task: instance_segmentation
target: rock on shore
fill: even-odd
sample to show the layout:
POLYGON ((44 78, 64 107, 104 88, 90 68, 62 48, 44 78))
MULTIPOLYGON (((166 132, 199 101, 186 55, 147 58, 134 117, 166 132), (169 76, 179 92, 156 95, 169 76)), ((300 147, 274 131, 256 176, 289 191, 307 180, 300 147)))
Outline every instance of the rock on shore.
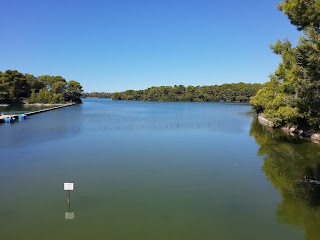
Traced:
MULTIPOLYGON (((297 135, 301 137, 302 138, 307 138, 312 140, 313 142, 320 143, 320 133, 312 133, 309 131, 304 131, 304 130, 292 127, 282 127, 281 129, 284 131, 288 132, 292 135, 297 135)), ((260 123, 266 126, 270 127, 274 127, 272 123, 266 118, 262 115, 258 115, 258 119, 260 123)))

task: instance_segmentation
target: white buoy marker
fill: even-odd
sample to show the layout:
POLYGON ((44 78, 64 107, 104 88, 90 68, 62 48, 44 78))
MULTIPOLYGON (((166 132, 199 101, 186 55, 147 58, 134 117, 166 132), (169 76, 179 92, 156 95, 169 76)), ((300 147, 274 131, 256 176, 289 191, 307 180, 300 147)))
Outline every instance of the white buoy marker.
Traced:
POLYGON ((74 183, 64 183, 64 190, 69 191, 75 190, 74 189, 74 183))
POLYGON ((64 190, 67 191, 68 191, 68 212, 65 212, 65 219, 68 220, 73 220, 74 218, 74 212, 71 212, 70 208, 71 200, 70 192, 74 190, 74 183, 64 183, 64 190))

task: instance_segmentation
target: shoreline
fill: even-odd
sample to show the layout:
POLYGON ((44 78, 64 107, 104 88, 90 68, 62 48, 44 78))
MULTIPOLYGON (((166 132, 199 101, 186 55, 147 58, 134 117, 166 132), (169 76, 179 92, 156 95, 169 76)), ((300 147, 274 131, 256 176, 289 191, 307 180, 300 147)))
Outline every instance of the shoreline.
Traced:
MULTIPOLYGON (((292 127, 285 126, 280 128, 283 131, 288 133, 292 136, 297 136, 302 139, 305 139, 310 140, 315 143, 320 144, 320 132, 318 132, 310 134, 301 129, 296 128, 292 127)), ((263 125, 268 126, 266 127, 274 128, 272 124, 268 119, 264 117, 259 114, 257 117, 259 122, 263 125)))
POLYGON ((61 104, 57 103, 56 104, 42 103, 31 103, 33 104, 28 103, 25 103, 21 105, 28 106, 57 106, 71 104, 69 103, 59 103, 61 104))
MULTIPOLYGON (((27 117, 28 116, 36 114, 41 113, 58 109, 66 107, 75 105, 77 103, 69 103, 65 104, 46 104, 36 105, 39 106, 51 106, 53 107, 34 111, 32 111, 24 113, 27 117)), ((20 114, 7 114, 5 115, 1 115, 0 118, 0 123, 3 123, 5 118, 9 116, 14 117, 12 118, 18 119, 20 114)), ((35 104, 31 104, 29 105, 33 105, 35 104)))
POLYGON ((27 106, 54 106, 63 105, 70 104, 70 102, 64 103, 26 103, 20 102, 22 103, 12 103, 0 104, 0 107, 6 107, 12 105, 27 106))

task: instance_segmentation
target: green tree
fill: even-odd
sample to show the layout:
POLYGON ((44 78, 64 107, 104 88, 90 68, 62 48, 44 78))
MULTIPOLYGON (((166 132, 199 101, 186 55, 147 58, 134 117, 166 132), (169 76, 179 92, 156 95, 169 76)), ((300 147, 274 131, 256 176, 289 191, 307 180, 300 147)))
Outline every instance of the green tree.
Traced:
POLYGON ((62 95, 64 94, 66 90, 67 82, 65 81, 56 81, 58 82, 53 82, 52 86, 51 87, 51 92, 56 94, 60 94, 62 95))
POLYGON ((70 101, 74 102, 81 103, 81 99, 82 91, 83 93, 82 87, 80 83, 74 80, 72 80, 68 82, 66 89, 65 97, 64 97, 66 101, 70 101))
POLYGON ((34 88, 33 90, 32 88, 31 93, 29 100, 29 103, 36 103, 37 99, 37 95, 34 88))
POLYGON ((5 103, 20 102, 23 100, 28 100, 29 97, 29 103, 62 103, 66 100, 67 101, 81 102, 82 87, 79 82, 75 81, 70 81, 68 84, 63 77, 59 76, 53 76, 45 75, 38 77, 27 73, 23 74, 15 70, 8 70, 4 72, 0 72, 0 103, 5 103))
POLYGON ((95 98, 111 98, 112 94, 113 93, 103 92, 93 92, 89 93, 83 93, 82 96, 84 98, 90 97, 95 98))
POLYGON ((320 4, 319 0, 286 0, 278 4, 278 8, 286 14, 289 18, 292 24, 297 26, 298 30, 304 30, 310 27, 314 28, 315 30, 319 30, 320 22, 320 4))
POLYGON ((52 79, 51 81, 52 77, 48 75, 41 75, 43 76, 39 76, 38 79, 38 80, 44 87, 45 88, 49 90, 51 89, 52 79))
POLYGON ((30 87, 24 75, 21 73, 15 70, 8 70, 3 73, 1 73, 0 78, 0 97, 1 101, 6 102, 16 102, 21 100, 21 98, 27 97, 30 93, 30 87))
POLYGON ((288 40, 282 42, 278 41, 271 47, 274 53, 280 55, 282 60, 274 74, 271 75, 271 85, 277 86, 271 90, 270 85, 266 85, 265 88, 259 91, 256 96, 251 99, 251 102, 258 112, 263 111, 269 119, 276 126, 283 125, 296 125, 302 122, 306 122, 311 129, 318 129, 320 122, 320 32, 319 28, 320 20, 320 0, 286 0, 278 4, 278 8, 286 14, 294 25, 303 32, 298 45, 294 47, 288 40))
POLYGON ((14 97, 12 85, 7 76, 5 73, 0 72, 0 101, 1 103, 5 103, 7 102, 14 97))

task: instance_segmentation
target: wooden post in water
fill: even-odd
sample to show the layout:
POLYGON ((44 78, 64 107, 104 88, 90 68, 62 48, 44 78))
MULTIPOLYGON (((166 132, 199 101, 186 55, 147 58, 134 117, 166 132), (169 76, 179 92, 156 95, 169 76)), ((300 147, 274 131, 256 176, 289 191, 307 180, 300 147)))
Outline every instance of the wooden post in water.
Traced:
POLYGON ((69 211, 65 212, 65 220, 73 220, 74 218, 74 212, 71 212, 71 191, 75 190, 74 189, 74 184, 72 183, 64 183, 64 190, 68 192, 68 210, 69 211))
POLYGON ((68 210, 70 213, 70 207, 71 201, 70 198, 71 200, 70 192, 72 191, 68 190, 68 210))

